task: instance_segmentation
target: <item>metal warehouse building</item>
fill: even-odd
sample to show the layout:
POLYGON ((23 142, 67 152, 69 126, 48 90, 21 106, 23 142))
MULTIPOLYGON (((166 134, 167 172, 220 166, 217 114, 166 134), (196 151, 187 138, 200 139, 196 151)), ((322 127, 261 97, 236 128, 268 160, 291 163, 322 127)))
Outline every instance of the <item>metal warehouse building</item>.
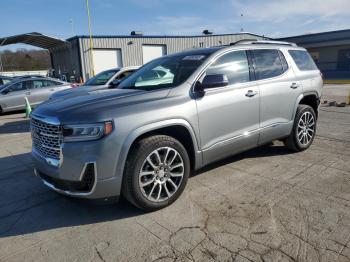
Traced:
POLYGON ((263 39, 264 37, 248 33, 241 33, 237 34, 208 35, 194 36, 145 36, 141 35, 119 36, 93 36, 93 49, 91 53, 89 40, 89 36, 76 36, 65 41, 69 44, 60 45, 50 49, 52 65, 56 76, 64 74, 68 77, 72 75, 78 80, 81 76, 85 82, 91 76, 92 72, 96 74, 104 70, 116 67, 142 65, 155 58, 188 49, 208 47, 227 44, 244 39, 263 39))
POLYGON ((313 58, 326 79, 350 79, 350 30, 338 30, 340 31, 335 31, 311 34, 290 37, 278 39, 284 41, 293 42, 307 49, 313 58))

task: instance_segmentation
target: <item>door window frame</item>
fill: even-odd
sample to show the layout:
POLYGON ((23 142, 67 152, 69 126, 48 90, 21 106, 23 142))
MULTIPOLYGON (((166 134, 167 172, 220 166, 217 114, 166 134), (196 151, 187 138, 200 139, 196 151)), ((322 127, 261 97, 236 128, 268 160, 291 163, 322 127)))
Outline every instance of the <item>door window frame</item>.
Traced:
POLYGON ((277 48, 256 48, 252 49, 249 49, 248 52, 250 53, 251 61, 252 65, 251 63, 252 72, 253 70, 254 80, 252 81, 264 81, 279 78, 285 75, 289 71, 291 67, 286 57, 286 56, 281 49, 277 48), (255 51, 256 50, 276 50, 278 53, 281 64, 282 65, 283 73, 279 75, 272 77, 262 79, 258 79, 256 73, 256 66, 253 51, 255 51), (285 70, 283 65, 281 56, 282 54, 287 64, 287 69, 285 70))
MULTIPOLYGON (((21 82, 23 88, 23 83, 27 82, 25 81, 19 81, 17 82, 16 82, 12 84, 1 91, 9 90, 12 86, 13 86, 17 84, 20 84, 21 82)), ((17 90, 9 91, 8 94, 16 92, 16 93, 19 92, 29 91, 30 89, 29 90, 25 84, 25 89, 19 90, 17 90)))
POLYGON ((219 54, 211 59, 203 68, 195 79, 192 85, 191 89, 191 93, 194 94, 198 94, 198 91, 195 90, 196 83, 203 77, 209 67, 219 59, 223 56, 228 54, 232 52, 243 51, 245 51, 247 58, 249 70, 249 78, 250 80, 246 82, 238 83, 231 84, 223 87, 211 88, 206 90, 206 92, 210 93, 213 91, 224 89, 231 90, 233 86, 240 86, 245 87, 243 86, 248 85, 255 81, 255 74, 253 66, 251 54, 249 54, 250 49, 245 48, 240 49, 228 50, 226 52, 222 53, 219 54))

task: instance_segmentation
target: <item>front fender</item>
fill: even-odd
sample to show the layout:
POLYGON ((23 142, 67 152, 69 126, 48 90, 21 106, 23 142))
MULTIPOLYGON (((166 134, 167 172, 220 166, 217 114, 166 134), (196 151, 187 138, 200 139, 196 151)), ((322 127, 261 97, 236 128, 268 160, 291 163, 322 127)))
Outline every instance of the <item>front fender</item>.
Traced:
POLYGON ((183 126, 188 130, 191 135, 192 143, 193 141, 195 160, 195 169, 196 169, 202 166, 202 155, 199 149, 197 137, 192 127, 189 122, 183 119, 168 119, 170 120, 165 120, 148 124, 141 127, 137 128, 130 133, 125 140, 122 147, 118 160, 118 162, 115 174, 118 175, 122 175, 123 173, 127 157, 130 149, 133 143, 137 138, 146 133, 159 129, 166 127, 177 125, 183 126))

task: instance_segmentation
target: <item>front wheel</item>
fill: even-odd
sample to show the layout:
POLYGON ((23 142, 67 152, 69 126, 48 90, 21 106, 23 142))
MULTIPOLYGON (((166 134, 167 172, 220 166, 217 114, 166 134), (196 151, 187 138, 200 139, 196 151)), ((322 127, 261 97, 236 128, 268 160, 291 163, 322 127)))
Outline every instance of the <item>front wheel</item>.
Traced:
POLYGON ((310 147, 315 137, 316 131, 316 115, 312 107, 305 105, 299 105, 297 111, 294 122, 293 129, 290 135, 284 141, 286 146, 291 150, 296 152, 305 150, 310 147))
POLYGON ((186 185, 190 171, 190 162, 187 151, 181 143, 175 139, 171 137, 163 135, 158 135, 139 140, 128 157, 124 174, 123 189, 123 194, 129 202, 142 209, 148 211, 152 211, 160 209, 169 205, 177 199, 183 191, 186 185))

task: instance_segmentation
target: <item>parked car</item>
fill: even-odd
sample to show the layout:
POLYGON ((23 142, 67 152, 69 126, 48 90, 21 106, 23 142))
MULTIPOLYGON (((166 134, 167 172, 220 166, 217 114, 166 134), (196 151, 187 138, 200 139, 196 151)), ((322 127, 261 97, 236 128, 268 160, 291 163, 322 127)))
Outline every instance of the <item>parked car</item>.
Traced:
POLYGON ((82 85, 78 87, 73 89, 60 91, 55 93, 51 95, 50 99, 53 99, 69 95, 70 96, 77 96, 94 91, 104 89, 113 88, 117 86, 122 79, 123 79, 138 69, 140 67, 134 66, 130 66, 132 67, 117 68, 104 71, 91 78, 82 85))
POLYGON ((14 79, 11 77, 5 76, 1 76, 0 74, 0 86, 8 83, 12 81, 14 79))
POLYGON ((277 139, 282 140, 291 151, 303 151, 311 145, 315 137, 317 116, 323 84, 320 72, 306 50, 289 43, 269 41, 238 42, 231 46, 193 50, 162 57, 148 63, 120 83, 119 87, 113 90, 45 102, 33 111, 31 121, 33 147, 32 152, 36 173, 49 188, 66 195, 85 198, 104 198, 123 195, 137 207, 149 211, 160 209, 172 203, 181 195, 191 172, 213 162, 277 139), (164 79, 156 72, 159 68, 169 72, 164 79))
POLYGON ((70 83, 65 82, 55 79, 48 78, 44 77, 28 77, 23 78, 14 78, 14 80, 0 87, 0 113, 5 112, 11 111, 20 110, 25 108, 25 102, 24 98, 27 97, 29 102, 31 106, 35 106, 41 103, 49 98, 51 94, 55 92, 71 88, 72 87, 70 83))

